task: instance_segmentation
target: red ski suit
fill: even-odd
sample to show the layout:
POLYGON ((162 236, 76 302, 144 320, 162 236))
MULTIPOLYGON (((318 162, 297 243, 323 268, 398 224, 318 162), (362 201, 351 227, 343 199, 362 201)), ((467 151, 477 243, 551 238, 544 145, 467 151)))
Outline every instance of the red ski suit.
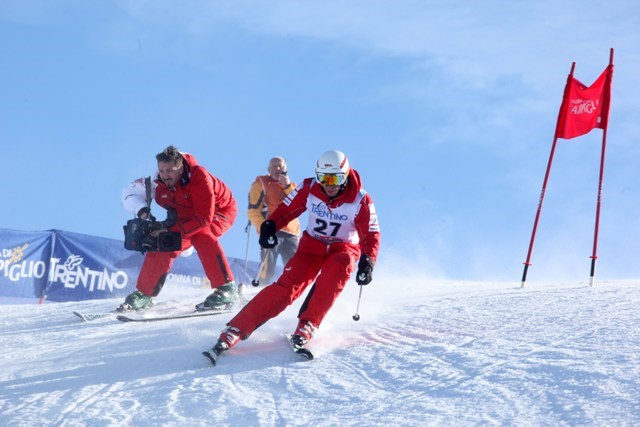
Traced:
POLYGON ((370 195, 362 189, 360 177, 356 171, 351 169, 346 187, 338 197, 331 201, 314 178, 305 179, 302 186, 289 195, 267 219, 275 221, 278 230, 307 210, 309 214, 309 224, 303 234, 297 251, 286 265, 283 273, 276 281, 259 292, 227 325, 238 328, 241 338, 246 339, 255 329, 280 313, 297 299, 310 284, 315 282, 314 288, 301 310, 298 317, 319 326, 350 278, 361 253, 368 254, 375 263, 379 246, 380 236, 376 212, 370 195))
POLYGON ((175 258, 183 251, 194 245, 212 289, 234 280, 226 257, 218 239, 224 233, 231 227, 237 215, 237 205, 230 190, 222 181, 211 174, 204 167, 199 166, 195 158, 187 153, 181 153, 184 158, 184 170, 180 183, 172 190, 160 180, 156 180, 155 200, 158 205, 167 208, 171 207, 176 210, 178 219, 169 231, 179 231, 182 236, 182 250, 171 252, 147 252, 137 282, 137 289, 146 295, 155 296, 159 293, 175 258))

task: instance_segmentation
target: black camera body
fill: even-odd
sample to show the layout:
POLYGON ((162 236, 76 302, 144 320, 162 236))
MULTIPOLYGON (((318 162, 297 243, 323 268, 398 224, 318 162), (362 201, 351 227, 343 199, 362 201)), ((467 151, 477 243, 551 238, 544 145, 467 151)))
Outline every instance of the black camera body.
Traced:
POLYGON ((154 236, 150 234, 155 231, 168 228, 174 224, 177 218, 175 211, 171 209, 168 212, 167 220, 160 222, 148 219, 137 218, 129 220, 123 228, 125 237, 124 244, 125 249, 130 250, 142 252, 169 252, 182 250, 182 238, 180 232, 163 231, 154 236))
POLYGON ((182 242, 181 233, 177 232, 165 231, 166 232, 161 232, 154 238, 149 235, 145 241, 147 251, 170 252, 174 251, 178 251, 182 249, 182 242))

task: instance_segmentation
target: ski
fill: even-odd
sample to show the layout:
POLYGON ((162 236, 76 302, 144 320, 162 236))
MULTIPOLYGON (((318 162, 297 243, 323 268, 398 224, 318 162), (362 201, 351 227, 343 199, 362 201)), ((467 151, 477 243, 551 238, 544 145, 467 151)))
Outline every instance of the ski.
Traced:
POLYGON ((116 316, 116 319, 123 322, 148 322, 159 321, 200 317, 224 314, 233 312, 232 310, 226 309, 224 310, 197 310, 187 313, 171 314, 155 316, 139 316, 124 314, 120 314, 116 316))
MULTIPOLYGON (((202 303, 195 304, 183 303, 173 300, 169 300, 155 303, 141 310, 119 310, 118 308, 111 311, 102 312, 86 313, 78 311, 73 311, 73 314, 81 319, 85 322, 88 322, 104 318, 115 316, 117 320, 125 322, 141 322, 159 320, 165 320, 192 317, 206 315, 213 315, 227 313, 232 311, 237 305, 229 305, 223 308, 211 309, 204 307, 202 303)), ((240 308, 247 302, 241 298, 240 303, 240 308)))
POLYGON ((72 313, 81 319, 85 322, 88 322, 99 319, 112 316, 118 313, 115 311, 104 312, 88 313, 84 313, 76 311, 72 311, 74 312, 72 313))
MULTIPOLYGON (((139 314, 136 312, 127 312, 119 314, 116 319, 123 322, 147 322, 180 319, 216 315, 235 312, 236 308, 244 306, 246 302, 241 299, 240 304, 230 304, 215 309, 209 308, 200 303, 196 304, 194 308, 188 308, 184 306, 173 307, 160 312, 154 311, 139 314)), ((194 307, 192 304, 190 307, 194 307)))
MULTIPOLYGON (((100 319, 117 315, 126 311, 120 311, 120 307, 110 311, 103 312, 85 313, 78 311, 73 311, 72 313, 81 319, 85 322, 88 322, 100 319)), ((156 304, 152 304, 143 310, 148 310, 154 308, 158 305, 163 305, 172 303, 176 303, 173 301, 169 301, 156 304)))
POLYGON ((297 345, 292 342, 292 338, 293 336, 294 335, 285 333, 284 335, 287 341, 291 348, 294 352, 295 353, 300 356, 306 360, 313 360, 314 358, 313 353, 308 349, 304 347, 300 346, 297 345))
MULTIPOLYGON (((220 341, 210 350, 201 352, 201 354, 209 360, 213 366, 217 366, 217 361, 219 357, 222 353, 228 349, 225 344, 220 341)), ((293 335, 285 333, 284 335, 288 343, 292 350, 304 360, 313 360, 314 358, 313 353, 308 349, 301 346, 295 345, 292 341, 293 335)))

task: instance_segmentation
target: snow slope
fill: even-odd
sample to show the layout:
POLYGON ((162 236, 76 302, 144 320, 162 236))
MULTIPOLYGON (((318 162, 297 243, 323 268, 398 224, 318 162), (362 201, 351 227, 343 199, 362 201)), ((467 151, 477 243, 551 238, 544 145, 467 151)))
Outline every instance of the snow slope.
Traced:
MULTIPOLYGON (((112 308, 121 301, 107 300, 57 304, 0 306, 0 426, 105 426, 150 425, 191 426, 222 425, 263 426, 426 426, 516 425, 521 426, 611 426, 640 425, 640 313, 640 287, 637 281, 601 282, 592 288, 585 284, 529 284, 524 290, 514 283, 471 283, 418 280, 393 281, 378 277, 363 291, 359 322, 353 322, 359 287, 350 283, 310 345, 317 359, 306 363, 295 358, 281 335, 295 327, 299 301, 220 358, 218 366, 214 368, 199 352, 211 346, 230 315, 131 325, 107 318, 84 324, 71 314, 71 310, 100 311, 112 308)), ((207 291, 189 291, 165 288, 160 299, 199 300, 207 291)), ((244 293, 256 293, 251 286, 244 293)))

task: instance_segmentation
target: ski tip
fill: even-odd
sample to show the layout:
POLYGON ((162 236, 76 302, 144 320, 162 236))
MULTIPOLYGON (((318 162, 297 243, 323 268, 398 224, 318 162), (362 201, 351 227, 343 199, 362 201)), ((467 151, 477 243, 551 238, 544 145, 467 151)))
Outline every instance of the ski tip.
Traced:
POLYGON ((80 318, 83 322, 87 322, 88 320, 85 315, 79 312, 75 311, 73 311, 73 314, 80 318))
POLYGON ((217 362, 216 357, 208 351, 203 351, 202 354, 204 356, 211 362, 213 366, 216 366, 217 362))
POLYGON ((313 354, 307 349, 303 348, 302 348, 295 351, 300 356, 309 360, 313 360, 314 358, 313 354))
POLYGON ((286 338, 293 351, 298 355, 307 360, 311 360, 315 359, 313 353, 309 350, 303 347, 298 347, 294 345, 292 341, 293 335, 294 334, 287 333, 283 333, 286 338))
POLYGON ((116 319, 122 322, 128 322, 132 321, 132 319, 124 315, 118 315, 117 314, 116 319))

